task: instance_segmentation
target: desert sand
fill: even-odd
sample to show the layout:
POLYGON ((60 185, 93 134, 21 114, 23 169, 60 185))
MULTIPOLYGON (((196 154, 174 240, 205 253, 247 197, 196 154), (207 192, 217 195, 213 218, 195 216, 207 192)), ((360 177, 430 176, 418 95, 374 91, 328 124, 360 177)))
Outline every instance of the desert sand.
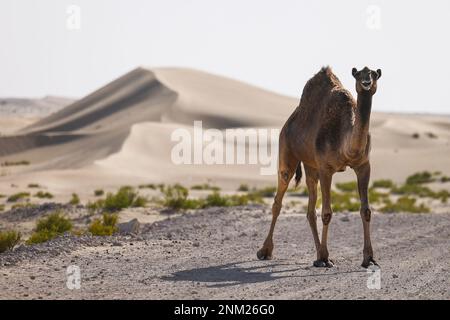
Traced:
MULTIPOLYGON (((161 68, 151 69, 142 67, 134 70, 87 96, 48 116, 44 113, 34 112, 33 120, 26 119, 28 126, 20 121, 14 131, 14 112, 2 116, 2 123, 8 123, 7 134, 0 138, 0 162, 30 160, 29 166, 1 167, 0 193, 7 194, 16 192, 30 183, 39 183, 56 195, 58 201, 67 201, 73 192, 78 193, 82 200, 88 200, 94 189, 99 188, 113 189, 125 184, 132 185, 154 182, 192 184, 209 182, 220 186, 224 189, 233 190, 241 183, 252 185, 275 185, 276 175, 260 175, 260 165, 175 165, 171 159, 171 150, 176 144, 171 138, 171 132, 182 127, 191 132, 194 121, 201 120, 204 128, 216 128, 223 131, 229 128, 280 128, 298 104, 299 99, 280 95, 234 80, 194 70, 175 68, 161 68)), ((409 174, 422 170, 441 171, 445 174, 450 174, 450 116, 393 114, 372 112, 371 131, 373 139, 372 162, 372 179, 388 178, 401 182, 409 174), (416 140, 411 136, 416 133, 420 135, 416 140)), ((354 180, 353 172, 349 171, 334 176, 335 181, 354 180)), ((375 109, 377 103, 375 95, 374 100, 375 109)))

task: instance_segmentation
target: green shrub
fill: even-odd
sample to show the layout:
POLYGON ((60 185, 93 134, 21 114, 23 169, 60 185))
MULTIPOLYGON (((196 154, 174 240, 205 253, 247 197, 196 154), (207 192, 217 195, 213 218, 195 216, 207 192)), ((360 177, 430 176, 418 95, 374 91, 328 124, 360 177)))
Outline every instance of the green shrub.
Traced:
POLYGON ((376 190, 373 186, 371 189, 370 187, 368 191, 369 203, 378 203, 385 200, 384 199, 390 198, 388 193, 383 193, 376 191, 376 190))
POLYGON ((435 181, 435 179, 431 173, 427 171, 422 171, 424 172, 419 172, 412 175, 407 178, 406 183, 407 184, 420 184, 427 183, 435 181))
POLYGON ((261 189, 257 189, 255 188, 250 192, 254 195, 256 195, 260 197, 274 197, 277 190, 277 188, 273 186, 268 186, 270 187, 265 187, 261 189))
POLYGON ((212 194, 208 195, 202 204, 202 208, 213 207, 224 207, 237 206, 246 205, 250 203, 263 203, 261 196, 257 194, 237 195, 221 195, 217 192, 213 192, 212 194))
POLYGON ((11 206, 11 209, 24 208, 35 208, 39 206, 36 204, 31 203, 27 202, 25 203, 17 203, 11 206))
POLYGON ((170 208, 175 209, 195 209, 201 206, 200 200, 188 199, 189 192, 188 189, 184 187, 179 184, 176 184, 172 186, 168 186, 163 188, 163 205, 170 208))
POLYGON ((394 187, 394 184, 392 180, 388 179, 383 179, 379 180, 375 180, 372 184, 372 188, 386 188, 390 189, 394 187))
POLYGON ((100 189, 98 189, 94 191, 94 195, 98 197, 99 196, 103 196, 104 194, 104 190, 100 189))
POLYGON ((35 183, 30 183, 29 185, 28 183, 28 188, 40 188, 41 186, 39 184, 35 183))
POLYGON ((51 199, 53 198, 53 195, 51 193, 47 192, 40 191, 38 192, 33 196, 40 198, 44 198, 51 199))
POLYGON ((446 176, 442 176, 440 180, 442 183, 445 183, 450 181, 450 177, 446 176))
POLYGON ((360 201, 357 194, 353 192, 349 192, 341 193, 333 191, 331 191, 331 196, 332 210, 336 212, 347 211, 359 211, 360 207, 360 201))
POLYGON ((30 197, 30 193, 28 192, 21 192, 14 194, 10 196, 7 198, 7 202, 17 202, 18 200, 30 197))
POLYGON ((119 189, 116 193, 107 193, 106 198, 101 201, 97 201, 96 205, 97 207, 102 206, 102 209, 107 212, 112 212, 119 211, 122 209, 130 207, 144 207, 148 202, 147 198, 138 195, 138 194, 132 187, 128 186, 124 186, 119 189))
POLYGON ((144 185, 139 185, 139 189, 152 189, 154 190, 158 187, 154 184, 142 184, 144 185))
POLYGON ((95 219, 90 225, 88 230, 92 235, 97 236, 110 236, 117 232, 117 224, 118 218, 117 214, 104 213, 102 217, 102 219, 95 219))
POLYGON ((207 196, 205 202, 204 207, 211 207, 216 206, 218 207, 231 206, 231 200, 230 198, 225 196, 221 196, 218 192, 213 192, 213 193, 207 196))
POLYGON ((307 197, 309 193, 307 187, 301 188, 303 187, 299 187, 295 188, 289 188, 287 191, 287 193, 295 196, 307 197))
POLYGON ((21 234, 19 232, 12 230, 8 230, 10 231, 4 231, 0 232, 0 253, 2 253, 8 250, 12 250, 19 242, 21 238, 21 234))
POLYGON ((246 184, 241 184, 237 190, 238 191, 245 192, 249 191, 249 186, 246 184))
POLYGON ((392 194, 403 195, 416 195, 422 197, 432 197, 434 193, 430 188, 416 184, 405 184, 401 186, 396 186, 391 189, 392 194))
POLYGON ((216 186, 212 186, 206 183, 204 184, 198 185, 194 185, 190 187, 191 190, 205 190, 220 191, 220 188, 216 186))
POLYGON ((88 202, 86 206, 88 210, 91 214, 93 214, 102 210, 104 206, 104 201, 103 199, 99 199, 99 200, 93 202, 89 201, 88 202))
POLYGON ((72 196, 69 202, 69 204, 74 205, 78 205, 80 204, 80 200, 79 196, 75 193, 72 193, 72 196))
POLYGON ((353 192, 357 191, 357 183, 356 181, 352 181, 350 182, 340 183, 336 183, 336 188, 341 191, 344 192, 353 192))
POLYGON ((48 241, 72 229, 72 222, 63 215, 61 211, 56 211, 51 214, 45 218, 38 220, 36 228, 34 232, 31 236, 27 241, 27 244, 34 244, 48 241))
POLYGON ((6 161, 1 164, 1 166, 12 166, 29 165, 30 163, 30 162, 26 160, 22 160, 20 161, 6 161))
POLYGON ((0 212, 3 211, 4 211, 5 207, 5 205, 4 204, 0 204, 0 212))
POLYGON ((449 191, 445 190, 441 190, 439 191, 434 193, 434 194, 433 198, 438 199, 440 199, 442 203, 447 203, 448 199, 450 196, 450 195, 449 191))
POLYGON ((171 186, 164 187, 164 197, 162 203, 165 206, 176 210, 183 209, 196 209, 216 206, 217 207, 224 207, 244 205, 251 203, 264 203, 259 192, 245 194, 243 195, 221 195, 217 190, 203 199, 188 199, 189 193, 188 189, 178 184, 171 186))
POLYGON ((385 205, 379 209, 382 212, 391 212, 389 213, 398 212, 422 213, 427 213, 431 210, 423 204, 420 204, 418 207, 416 204, 416 199, 408 196, 404 196, 399 198, 398 198, 396 202, 392 202, 389 198, 385 200, 385 205))

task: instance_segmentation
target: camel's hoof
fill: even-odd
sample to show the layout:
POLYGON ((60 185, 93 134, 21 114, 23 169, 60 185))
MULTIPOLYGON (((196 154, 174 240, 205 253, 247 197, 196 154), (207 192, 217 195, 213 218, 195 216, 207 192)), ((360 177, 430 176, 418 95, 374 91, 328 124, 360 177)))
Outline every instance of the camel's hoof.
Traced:
POLYGON ((313 266, 315 267, 326 268, 330 268, 334 267, 334 262, 330 259, 326 259, 322 260, 318 260, 314 261, 313 266))
POLYGON ((378 263, 371 257, 366 258, 368 259, 364 259, 362 264, 361 265, 362 267, 367 268, 371 266, 375 266, 380 267, 378 263))
POLYGON ((272 255, 271 254, 267 248, 261 248, 257 253, 257 258, 260 260, 270 260, 272 259, 272 255))

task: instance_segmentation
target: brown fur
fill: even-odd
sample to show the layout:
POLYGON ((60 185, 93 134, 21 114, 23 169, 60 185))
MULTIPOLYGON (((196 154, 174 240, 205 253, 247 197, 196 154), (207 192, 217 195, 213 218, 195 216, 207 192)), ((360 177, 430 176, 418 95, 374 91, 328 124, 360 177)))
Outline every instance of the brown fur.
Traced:
POLYGON ((353 167, 358 179, 358 186, 361 202, 361 214, 364 230, 364 255, 363 266, 367 267, 370 263, 374 263, 369 231, 370 215, 367 192, 370 175, 370 164, 369 160, 370 144, 369 126, 372 100, 377 88, 377 81, 381 75, 381 70, 373 71, 366 67, 358 72, 355 68, 351 71, 356 80, 356 88, 358 95, 356 102, 349 91, 345 89, 329 67, 324 67, 307 82, 304 88, 299 105, 282 128, 279 141, 279 165, 278 188, 272 209, 272 222, 270 230, 262 249, 258 251, 258 259, 268 259, 272 258, 273 242, 273 232, 277 218, 280 212, 282 199, 295 172, 295 181, 297 186, 302 175, 301 165, 302 161, 305 167, 306 181, 309 192, 308 217, 317 251, 317 259, 315 266, 332 266, 332 261, 328 258, 327 241, 327 230, 332 217, 330 193, 332 176, 335 172, 344 171, 347 166, 353 167), (320 179, 322 194, 322 215, 323 227, 322 238, 320 241, 317 229, 315 207, 317 199, 317 184, 320 179))

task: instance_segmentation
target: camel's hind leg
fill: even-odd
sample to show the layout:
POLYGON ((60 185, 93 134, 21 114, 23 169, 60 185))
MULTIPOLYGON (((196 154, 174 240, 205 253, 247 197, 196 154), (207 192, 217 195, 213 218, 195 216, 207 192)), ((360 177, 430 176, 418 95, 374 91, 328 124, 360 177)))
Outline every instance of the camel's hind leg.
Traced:
POLYGON ((317 170, 304 164, 306 178, 306 182, 308 189, 308 193, 309 197, 308 204, 307 218, 311 228, 314 240, 315 246, 318 253, 320 247, 320 243, 317 226, 316 204, 317 202, 317 186, 319 178, 319 174, 317 170))
POLYGON ((322 211, 321 216, 323 225, 322 232, 322 237, 318 252, 318 259, 314 263, 314 267, 333 267, 334 263, 330 258, 329 260, 329 255, 327 247, 328 229, 332 217, 331 200, 331 191, 332 173, 323 170, 319 172, 320 181, 322 196, 322 211))
MULTIPOLYGON (((278 175, 278 186, 277 191, 272 208, 272 220, 269 232, 265 241, 261 249, 257 253, 258 259, 263 260, 269 260, 272 258, 273 244, 273 234, 276 222, 281 210, 282 204, 282 200, 297 167, 298 161, 287 152, 280 152, 279 166, 278 175)), ((279 150, 282 150, 281 145, 279 150)))

